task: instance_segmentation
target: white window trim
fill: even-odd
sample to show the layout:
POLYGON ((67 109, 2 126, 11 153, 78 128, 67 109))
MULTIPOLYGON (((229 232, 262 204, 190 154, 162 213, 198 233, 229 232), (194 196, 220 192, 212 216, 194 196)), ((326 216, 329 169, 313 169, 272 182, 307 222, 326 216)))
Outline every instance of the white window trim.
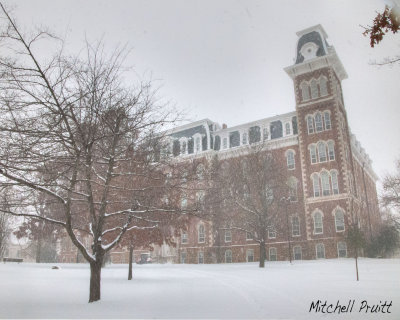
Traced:
POLYGON ((270 247, 268 252, 269 254, 269 261, 278 261, 277 248, 275 247, 270 247), (271 250, 275 250, 275 254, 272 256, 275 256, 275 260, 271 260, 271 250))
POLYGON ((324 230, 324 222, 323 224, 324 217, 323 212, 319 209, 315 209, 312 214, 313 222, 313 233, 314 235, 323 234, 324 230), (315 214, 320 213, 321 215, 321 232, 316 232, 316 231, 315 214))
POLYGON ((197 229, 198 231, 198 243, 205 243, 205 238, 206 238, 205 234, 206 234, 205 230, 205 226, 202 224, 200 224, 197 229), (203 227, 204 232, 202 234, 200 231, 200 227, 203 227), (203 240, 200 239, 200 235, 203 234, 203 240))
POLYGON ((291 232, 292 236, 293 237, 300 237, 301 235, 300 220, 299 216, 297 215, 295 215, 291 217, 292 219, 291 218, 292 233, 291 232), (298 220, 298 228, 299 234, 295 235, 296 234, 293 234, 294 227, 293 229, 293 218, 297 218, 298 220))
POLYGON ((345 217, 344 210, 342 208, 338 207, 334 209, 333 213, 335 224, 335 230, 338 234, 339 233, 345 232, 345 217), (336 215, 338 211, 341 211, 343 215, 343 230, 338 230, 337 227, 337 222, 336 215))

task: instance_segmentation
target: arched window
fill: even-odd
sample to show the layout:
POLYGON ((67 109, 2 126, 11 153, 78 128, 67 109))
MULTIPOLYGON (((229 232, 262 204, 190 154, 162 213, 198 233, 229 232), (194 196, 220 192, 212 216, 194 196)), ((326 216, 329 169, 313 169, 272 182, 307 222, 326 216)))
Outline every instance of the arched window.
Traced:
POLYGON ((325 249, 324 244, 321 243, 316 245, 316 255, 317 259, 324 259, 325 257, 325 249))
POLYGON ((346 258, 347 256, 347 246, 345 242, 339 242, 337 243, 338 257, 341 258, 346 258))
POLYGON ((314 124, 313 117, 309 115, 308 117, 307 115, 307 122, 308 134, 310 134, 314 133, 314 124))
POLYGON ((322 213, 320 211, 316 211, 314 214, 313 218, 314 220, 314 234, 322 234, 323 232, 323 226, 322 213))
POLYGON ((294 260, 302 260, 302 250, 300 246, 296 246, 293 248, 294 256, 294 260))
POLYGON ((232 263, 232 251, 230 250, 226 250, 225 253, 225 263, 232 263))
POLYGON ((309 148, 310 152, 310 156, 311 162, 312 164, 317 163, 317 157, 316 148, 315 144, 311 144, 309 148))
POLYGON ((289 149, 286 153, 287 162, 287 166, 289 170, 295 169, 295 162, 294 151, 290 150, 289 149))
POLYGON ((334 142, 332 141, 328 141, 327 146, 328 144, 328 156, 330 161, 334 161, 335 159, 334 142))
POLYGON ((330 114, 327 110, 325 113, 324 111, 324 118, 325 126, 325 130, 330 130, 331 128, 331 123, 330 114))
POLYGON ((309 87, 307 83, 306 82, 302 82, 300 86, 302 94, 302 100, 305 101, 309 100, 310 98, 309 87))
POLYGON ((311 89, 311 95, 312 99, 314 99, 318 97, 318 90, 317 81, 314 79, 312 79, 310 87, 311 89))
POLYGON ((283 136, 283 131, 282 122, 279 120, 278 120, 270 123, 270 127, 271 139, 275 139, 280 138, 283 136))
POLYGON ((319 175, 316 173, 315 172, 312 176, 313 186, 314 197, 319 197, 321 195, 320 192, 320 186, 319 175))
POLYGON ((322 192, 323 195, 326 196, 330 195, 331 193, 329 178, 329 176, 328 172, 324 171, 319 175, 321 176, 322 192))
POLYGON ((269 261, 276 261, 277 259, 277 249, 275 248, 269 248, 269 261))
POLYGON ((292 236, 300 236, 300 221, 298 216, 293 216, 291 220, 292 220, 292 236))
POLYGON ((198 228, 198 243, 204 243, 205 241, 205 228, 203 224, 200 224, 198 228))
POLYGON ((324 96, 328 95, 327 84, 327 79, 325 77, 321 77, 319 80, 320 91, 320 95, 323 96, 324 96))
POLYGON ((323 126, 322 117, 321 113, 317 112, 319 113, 316 113, 315 118, 315 130, 316 132, 320 132, 323 131, 323 126))
POLYGON ((329 173, 331 173, 331 177, 332 187, 333 194, 339 194, 338 182, 337 171, 335 170, 333 170, 329 173))
POLYGON ((326 144, 323 142, 318 142, 317 147, 318 145, 318 152, 319 162, 326 162, 327 160, 326 148, 326 144))
POLYGON ((345 229, 344 218, 344 214, 342 210, 340 209, 336 209, 335 214, 335 223, 336 231, 339 232, 344 231, 345 229))

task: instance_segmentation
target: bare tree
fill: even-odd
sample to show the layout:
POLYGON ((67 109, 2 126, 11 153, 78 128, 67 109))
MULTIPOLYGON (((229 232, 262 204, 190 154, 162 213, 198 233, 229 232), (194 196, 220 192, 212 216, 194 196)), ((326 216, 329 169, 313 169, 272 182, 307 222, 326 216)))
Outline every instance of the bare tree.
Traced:
POLYGON ((266 244, 268 230, 275 231, 275 227, 281 217, 281 198, 288 195, 288 187, 286 181, 286 176, 282 173, 282 168, 279 164, 273 151, 269 150, 262 144, 245 148, 226 160, 222 160, 221 169, 222 175, 220 184, 221 188, 225 188, 221 201, 223 204, 223 216, 219 216, 221 229, 232 229, 250 233, 255 241, 259 243, 260 253, 260 259, 259 266, 264 268, 266 256, 266 244))
POLYGON ((124 51, 116 51, 110 56, 106 55, 101 44, 92 46, 88 43, 83 58, 66 56, 59 50, 51 57, 36 54, 36 49, 43 40, 48 48, 49 41, 58 41, 47 32, 41 31, 30 36, 24 35, 4 7, 0 4, 4 18, 8 22, 1 34, 0 79, 0 185, 11 194, 6 207, 2 206, 0 212, 37 219, 64 229, 74 244, 90 265, 90 303, 99 300, 102 262, 106 254, 119 243, 127 231, 137 228, 153 228, 161 222, 153 215, 172 212, 160 206, 159 197, 164 189, 162 163, 155 163, 162 146, 163 137, 159 134, 166 124, 176 120, 164 106, 159 103, 150 83, 140 83, 133 87, 127 87, 122 78, 124 51), (40 215, 34 209, 39 204, 39 200, 52 209, 40 215), (80 239, 84 236, 91 240, 91 248, 87 250, 80 239), (141 197, 149 192, 152 196, 141 197))

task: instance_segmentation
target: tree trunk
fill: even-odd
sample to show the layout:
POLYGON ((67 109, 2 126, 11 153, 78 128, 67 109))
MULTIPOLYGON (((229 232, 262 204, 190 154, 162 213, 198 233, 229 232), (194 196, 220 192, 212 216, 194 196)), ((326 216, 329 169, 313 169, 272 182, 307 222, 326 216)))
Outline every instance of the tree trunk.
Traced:
POLYGON ((266 259, 265 255, 266 251, 265 253, 265 242, 263 239, 260 243, 260 257, 259 266, 260 268, 264 268, 265 266, 265 257, 266 259))
POLYGON ((94 302, 100 300, 100 291, 101 277, 102 259, 99 260, 101 261, 96 261, 92 263, 90 263, 90 292, 89 303, 94 302))
POLYGON ((42 238, 40 234, 39 237, 37 240, 36 257, 36 263, 40 263, 41 261, 41 256, 42 242, 42 238))
POLYGON ((128 280, 131 280, 132 278, 132 268, 133 252, 133 246, 130 246, 129 249, 129 267, 128 276, 128 280))
POLYGON ((358 282, 359 280, 358 265, 358 249, 356 249, 355 261, 356 267, 356 276, 358 282))

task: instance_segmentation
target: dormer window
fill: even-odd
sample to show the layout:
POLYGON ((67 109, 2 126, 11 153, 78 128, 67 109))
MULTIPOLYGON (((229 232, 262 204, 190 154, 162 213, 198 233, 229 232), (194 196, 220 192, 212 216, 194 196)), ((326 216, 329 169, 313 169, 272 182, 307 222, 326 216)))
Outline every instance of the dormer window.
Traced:
POLYGON ((247 132, 243 132, 242 137, 242 145, 246 145, 248 140, 248 137, 247 132))

